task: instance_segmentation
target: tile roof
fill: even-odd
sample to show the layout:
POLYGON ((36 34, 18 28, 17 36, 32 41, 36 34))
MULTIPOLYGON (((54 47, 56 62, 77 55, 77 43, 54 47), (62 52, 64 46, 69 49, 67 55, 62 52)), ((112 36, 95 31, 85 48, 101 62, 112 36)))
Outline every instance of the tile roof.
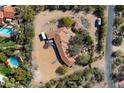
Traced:
POLYGON ((4 17, 7 18, 15 18, 15 15, 14 17, 15 13, 15 9, 11 6, 4 6, 3 11, 4 17))
POLYGON ((60 55, 64 63, 70 67, 71 66, 75 63, 75 59, 73 57, 69 57, 71 56, 69 55, 67 50, 68 48, 68 39, 69 41, 68 34, 68 30, 64 27, 62 28, 60 28, 54 31, 52 30, 47 33, 47 34, 48 39, 54 39, 55 42, 60 55))

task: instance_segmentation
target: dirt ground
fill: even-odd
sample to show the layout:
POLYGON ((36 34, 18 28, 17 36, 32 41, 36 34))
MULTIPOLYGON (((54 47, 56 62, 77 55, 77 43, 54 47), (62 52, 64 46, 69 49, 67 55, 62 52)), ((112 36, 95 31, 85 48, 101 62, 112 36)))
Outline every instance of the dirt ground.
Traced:
MULTIPOLYGON (((33 69, 34 79, 32 81, 31 85, 32 87, 36 87, 40 85, 41 81, 43 83, 45 83, 54 78, 61 78, 55 72, 56 69, 61 65, 58 61, 55 54, 53 49, 50 46, 48 49, 44 49, 43 46, 44 46, 44 42, 41 42, 39 38, 40 31, 41 32, 46 32, 53 28, 55 29, 57 27, 56 24, 57 23, 50 23, 50 21, 54 21, 53 22, 56 20, 66 16, 74 16, 75 14, 74 13, 70 11, 66 12, 56 11, 48 12, 50 11, 44 11, 46 12, 42 12, 37 15, 36 16, 34 20, 34 24, 35 36, 33 40, 33 46, 32 59, 32 63, 34 68, 33 69)), ((94 25, 96 20, 96 17, 91 14, 84 14, 83 12, 79 12, 79 13, 75 15, 82 16, 85 17, 90 23, 91 24, 89 30, 90 34, 94 39, 94 43, 96 40, 95 33, 96 29, 94 25)), ((70 74, 81 68, 76 66, 69 70, 69 71, 66 75, 70 74)), ((98 62, 94 63, 95 66, 99 66, 99 68, 104 68, 104 62, 98 62)), ((62 75, 61 77, 63 77, 62 75)))

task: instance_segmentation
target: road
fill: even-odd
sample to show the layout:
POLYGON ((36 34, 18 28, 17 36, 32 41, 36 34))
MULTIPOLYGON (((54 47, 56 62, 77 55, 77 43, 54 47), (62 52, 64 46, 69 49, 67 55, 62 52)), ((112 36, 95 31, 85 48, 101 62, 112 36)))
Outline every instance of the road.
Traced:
POLYGON ((107 32, 106 41, 105 56, 106 71, 106 78, 108 85, 109 88, 114 88, 115 86, 113 81, 110 76, 112 75, 112 62, 111 58, 112 50, 112 38, 113 24, 115 15, 114 14, 114 8, 115 6, 114 5, 110 6, 112 5, 108 6, 108 18, 107 22, 108 20, 107 27, 107 32))

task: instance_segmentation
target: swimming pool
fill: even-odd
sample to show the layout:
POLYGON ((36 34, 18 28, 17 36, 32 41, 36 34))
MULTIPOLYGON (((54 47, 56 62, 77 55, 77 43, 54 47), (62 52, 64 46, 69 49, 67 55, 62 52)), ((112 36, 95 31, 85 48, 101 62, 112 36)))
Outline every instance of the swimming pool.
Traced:
POLYGON ((7 35, 11 35, 13 31, 12 32, 12 28, 10 28, 0 27, 0 34, 7 35))
POLYGON ((20 65, 20 61, 18 60, 19 59, 14 56, 13 56, 11 57, 10 58, 10 63, 15 66, 19 66, 20 65))

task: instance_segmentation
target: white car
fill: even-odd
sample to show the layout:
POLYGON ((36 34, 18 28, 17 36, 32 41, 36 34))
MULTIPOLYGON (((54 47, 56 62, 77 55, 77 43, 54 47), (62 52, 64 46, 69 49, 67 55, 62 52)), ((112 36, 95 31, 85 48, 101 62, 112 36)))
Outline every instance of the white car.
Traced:
POLYGON ((45 40, 47 39, 46 34, 43 32, 40 33, 42 39, 45 40))
POLYGON ((101 19, 102 18, 98 18, 98 25, 101 25, 102 24, 101 19))

